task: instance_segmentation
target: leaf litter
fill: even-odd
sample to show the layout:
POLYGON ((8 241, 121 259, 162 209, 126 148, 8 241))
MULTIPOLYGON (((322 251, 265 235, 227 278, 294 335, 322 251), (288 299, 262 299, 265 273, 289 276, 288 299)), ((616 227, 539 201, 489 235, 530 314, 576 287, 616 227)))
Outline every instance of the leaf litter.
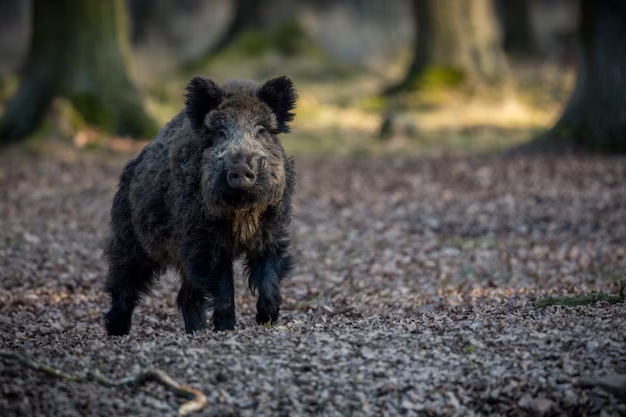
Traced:
MULTIPOLYGON (((583 296, 597 292, 617 294, 626 269, 626 161, 622 158, 594 156, 528 156, 297 158, 298 186, 291 233, 299 266, 283 285, 284 304, 280 320, 272 329, 254 325, 255 300, 247 290, 238 264, 237 299, 238 326, 234 332, 186 335, 175 302, 178 281, 168 273, 136 311, 130 336, 106 338, 101 322, 108 302, 102 290, 106 266, 100 254, 111 201, 126 154, 80 150, 68 157, 40 157, 17 148, 0 155, 0 279, 0 349, 21 353, 68 373, 82 374, 95 370, 112 379, 155 367, 205 394, 210 404, 197 415, 275 416, 416 415, 625 415, 626 403, 590 382, 626 372, 626 306, 601 300, 587 305, 535 307, 536 302, 547 297, 583 296)), ((158 385, 124 388, 58 380, 8 361, 0 361, 0 408, 2 416, 175 415, 183 400, 158 385)))

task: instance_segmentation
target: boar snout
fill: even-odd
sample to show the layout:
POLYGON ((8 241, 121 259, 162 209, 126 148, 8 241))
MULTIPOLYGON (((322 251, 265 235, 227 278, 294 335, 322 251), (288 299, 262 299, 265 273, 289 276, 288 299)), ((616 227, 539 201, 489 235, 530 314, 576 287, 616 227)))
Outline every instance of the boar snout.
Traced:
POLYGON ((233 166, 230 170, 227 175, 227 181, 230 187, 234 189, 247 189, 251 187, 255 184, 257 176, 255 172, 243 163, 240 163, 233 166))

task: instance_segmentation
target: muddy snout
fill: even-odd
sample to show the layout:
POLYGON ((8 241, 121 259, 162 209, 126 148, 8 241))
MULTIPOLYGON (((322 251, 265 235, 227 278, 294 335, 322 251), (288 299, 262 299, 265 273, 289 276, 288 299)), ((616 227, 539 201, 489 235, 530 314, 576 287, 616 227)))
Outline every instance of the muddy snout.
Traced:
POLYGON ((243 190, 251 188, 256 183, 257 175, 247 164, 243 163, 237 163, 228 171, 227 176, 227 182, 231 188, 236 189, 243 190))

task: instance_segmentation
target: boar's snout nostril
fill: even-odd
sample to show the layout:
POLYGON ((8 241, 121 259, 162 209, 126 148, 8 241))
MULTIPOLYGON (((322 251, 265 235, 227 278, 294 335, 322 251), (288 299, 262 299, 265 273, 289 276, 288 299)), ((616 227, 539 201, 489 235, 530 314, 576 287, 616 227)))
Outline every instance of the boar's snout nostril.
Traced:
POLYGON ((248 188, 254 185, 256 181, 256 173, 244 164, 238 164, 233 167, 229 170, 227 177, 227 181, 230 187, 237 189, 243 189, 248 188))

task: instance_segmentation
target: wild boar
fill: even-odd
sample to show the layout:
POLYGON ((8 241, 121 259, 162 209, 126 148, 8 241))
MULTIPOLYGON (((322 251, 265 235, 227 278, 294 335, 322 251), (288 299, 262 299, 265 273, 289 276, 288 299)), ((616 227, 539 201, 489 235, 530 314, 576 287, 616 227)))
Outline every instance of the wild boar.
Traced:
POLYGON ((212 325, 216 331, 234 330, 235 321, 233 262, 243 255, 250 291, 258 294, 256 321, 260 324, 277 322, 281 304, 280 283, 294 266, 288 229, 291 217, 291 202, 295 184, 294 162, 287 156, 278 135, 289 132, 297 96, 292 82, 284 75, 260 85, 252 81, 234 80, 219 86, 211 80, 198 77, 191 80, 186 89, 185 108, 161 129, 153 141, 124 167, 112 205, 110 231, 106 241, 104 253, 109 265, 105 288, 111 298, 111 308, 105 316, 105 325, 109 336, 129 333, 133 311, 143 294, 148 294, 158 275, 170 267, 180 274, 181 284, 177 300, 188 333, 206 329, 205 311, 213 308, 212 325))

